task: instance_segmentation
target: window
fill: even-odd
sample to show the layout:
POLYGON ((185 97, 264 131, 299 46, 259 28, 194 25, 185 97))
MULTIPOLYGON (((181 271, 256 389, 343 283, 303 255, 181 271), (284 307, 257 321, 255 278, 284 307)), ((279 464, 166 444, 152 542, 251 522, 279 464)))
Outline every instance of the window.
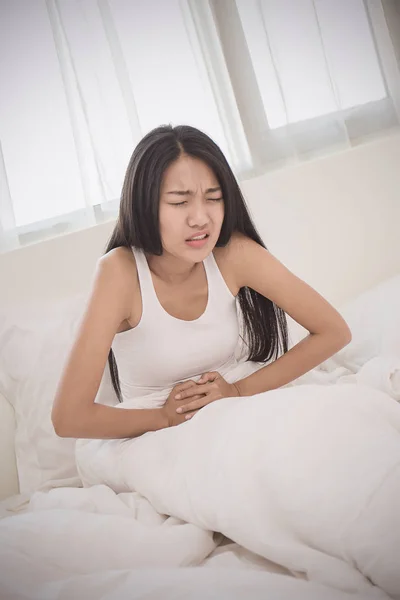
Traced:
POLYGON ((349 147, 373 135, 399 127, 400 103, 399 51, 400 27, 398 0, 172 0, 29 0, 13 0, 0 6, 0 251, 104 220, 116 214, 125 171, 134 146, 144 134, 157 125, 187 123, 206 131, 221 146, 237 175, 245 178, 274 167, 349 147))
POLYGON ((3 91, 0 100, 0 136, 3 165, 15 226, 24 232, 30 230, 29 225, 46 220, 51 227, 56 217, 84 210, 93 216, 89 209, 93 206, 118 200, 126 167, 134 147, 145 132, 162 123, 191 124, 211 134, 229 157, 230 152, 201 54, 191 30, 190 13, 184 11, 178 0, 146 0, 98 2, 94 0, 30 0, 15 0, 2 9, 0 24, 0 77, 3 91))
POLYGON ((372 35, 362 0, 299 0, 295 3, 291 0, 253 2, 246 0, 236 1, 267 117, 268 124, 271 129, 367 104, 387 97, 384 81, 381 73, 372 35))
POLYGON ((400 104, 399 71, 381 3, 377 1, 345 0, 214 0, 213 7, 236 95, 240 100, 241 118, 247 122, 247 130, 252 138, 253 164, 263 167, 296 158, 310 156, 346 147, 376 132, 398 127, 400 104))

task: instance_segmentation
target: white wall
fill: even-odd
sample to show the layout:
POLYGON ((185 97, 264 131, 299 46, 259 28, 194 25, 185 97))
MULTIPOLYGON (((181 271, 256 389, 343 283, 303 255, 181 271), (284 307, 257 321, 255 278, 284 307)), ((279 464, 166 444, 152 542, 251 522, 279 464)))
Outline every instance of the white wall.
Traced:
MULTIPOLYGON (((269 249, 290 268, 338 306, 353 295, 400 271, 400 133, 338 154, 271 173, 243 182, 242 186, 257 225, 269 249)), ((16 303, 44 303, 89 289, 95 261, 101 254, 113 227, 113 221, 86 230, 70 234, 0 255, 0 310, 15 307, 16 303)))
POLYGON ((335 304, 343 303, 361 291, 400 271, 400 135, 398 134, 338 154, 277 172, 244 183, 243 188, 247 197, 251 199, 251 208, 266 244, 273 253, 298 275, 310 283, 335 304))

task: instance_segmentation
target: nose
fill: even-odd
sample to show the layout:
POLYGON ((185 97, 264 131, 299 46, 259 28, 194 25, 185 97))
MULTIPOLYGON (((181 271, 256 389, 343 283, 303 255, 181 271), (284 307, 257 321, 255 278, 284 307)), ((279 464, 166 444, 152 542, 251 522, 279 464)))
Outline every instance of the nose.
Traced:
POLYGON ((207 206, 200 200, 194 200, 190 205, 188 217, 188 223, 190 227, 194 227, 203 228, 207 225, 209 220, 207 212, 207 206))

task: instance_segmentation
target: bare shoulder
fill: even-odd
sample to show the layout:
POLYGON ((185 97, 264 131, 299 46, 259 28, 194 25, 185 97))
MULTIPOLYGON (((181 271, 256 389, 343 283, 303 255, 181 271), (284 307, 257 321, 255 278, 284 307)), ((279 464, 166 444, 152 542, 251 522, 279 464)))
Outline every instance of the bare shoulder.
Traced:
POLYGON ((132 267, 136 272, 136 261, 133 252, 129 248, 123 247, 118 247, 111 250, 105 254, 99 259, 98 264, 105 268, 111 276, 112 272, 115 276, 121 275, 125 270, 131 271, 132 267))
POLYGON ((136 261, 134 255, 130 249, 125 247, 119 247, 111 250, 100 258, 97 263, 97 271, 101 276, 105 282, 109 281, 110 285, 117 285, 120 291, 125 288, 128 291, 133 291, 137 283, 137 272, 136 261))
POLYGON ((214 248, 214 256, 220 270, 232 294, 236 296, 241 287, 248 285, 243 277, 243 273, 245 273, 247 265, 252 263, 251 258, 258 249, 265 250, 264 248, 245 235, 234 231, 227 245, 223 247, 214 248))
POLYGON ((257 247, 261 248, 261 246, 255 242, 250 238, 243 234, 238 232, 234 232, 231 237, 227 245, 223 247, 215 248, 214 253, 223 260, 229 260, 238 259, 243 252, 248 253, 252 248, 257 247))
MULTIPOLYGON (((123 312, 122 322, 129 321, 131 315, 132 305, 134 305, 136 297, 139 291, 139 287, 135 257, 130 249, 125 247, 118 247, 101 256, 97 262, 93 284, 92 294, 96 297, 101 297, 103 305, 108 306, 109 310, 113 307, 123 312)), ((122 324, 122 329, 126 329, 126 325, 122 324)))

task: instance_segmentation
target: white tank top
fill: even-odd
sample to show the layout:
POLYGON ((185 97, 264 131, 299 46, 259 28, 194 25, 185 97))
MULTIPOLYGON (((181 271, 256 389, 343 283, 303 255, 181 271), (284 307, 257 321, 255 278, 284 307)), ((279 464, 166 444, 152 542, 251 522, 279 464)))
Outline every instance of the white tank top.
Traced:
MULTIPOLYGON (((131 247, 136 260, 142 300, 142 315, 139 323, 135 328, 116 334, 112 346, 117 364, 123 400, 143 399, 147 396, 158 396, 160 392, 167 392, 179 382, 193 378, 197 378, 206 371, 219 371, 223 376, 237 364, 235 354, 239 337, 239 327, 236 300, 228 288, 212 253, 205 259, 204 264, 208 285, 208 301, 205 311, 198 319, 187 321, 176 318, 167 313, 158 300, 145 254, 141 250, 131 247)), ((152 403, 149 398, 149 407, 145 401, 137 403, 139 408, 151 407, 152 403)))

